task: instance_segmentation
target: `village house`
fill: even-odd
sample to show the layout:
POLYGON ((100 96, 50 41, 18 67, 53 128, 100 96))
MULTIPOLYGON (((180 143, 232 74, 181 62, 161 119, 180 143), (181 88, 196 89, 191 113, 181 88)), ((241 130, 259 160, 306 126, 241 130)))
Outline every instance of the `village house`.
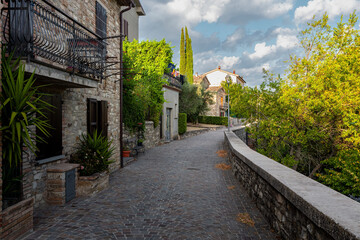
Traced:
MULTIPOLYGON (((58 166, 69 161, 80 135, 87 132, 91 133, 96 129, 111 140, 115 148, 114 162, 110 167, 110 171, 116 171, 120 166, 120 80, 121 42, 122 37, 127 37, 130 41, 139 37, 139 17, 146 14, 139 0, 92 0, 88 1, 66 0, 18 0, 16 1, 2 1, 1 5, 2 11, 2 43, 7 45, 7 52, 14 52, 16 57, 21 57, 27 76, 34 72, 37 85, 48 85, 41 90, 50 94, 45 100, 55 106, 54 110, 46 113, 53 128, 49 130, 51 134, 46 143, 36 143, 39 150, 36 156, 30 153, 23 156, 23 161, 21 169, 23 176, 20 196, 22 201, 2 211, 0 215, 0 239, 14 239, 32 229, 33 209, 44 203, 61 203, 65 199, 50 198, 47 189, 48 170, 65 171, 70 174, 65 177, 70 179, 76 177, 76 171, 70 171, 72 167, 64 169, 58 166), (119 20, 122 15, 122 24, 119 20)), ((4 162, 0 160, 0 167, 4 166, 4 162)), ((0 193, 0 207, 3 199, 0 193)))
POLYGON ((244 79, 233 70, 233 72, 229 72, 221 69, 221 66, 217 66, 219 67, 201 75, 196 74, 194 77, 194 84, 201 85, 205 89, 213 94, 213 103, 209 107, 209 111, 204 115, 209 116, 223 116, 221 117, 227 116, 228 102, 227 95, 221 85, 222 82, 226 81, 225 79, 228 74, 231 78, 232 82, 244 86, 245 82, 244 79))

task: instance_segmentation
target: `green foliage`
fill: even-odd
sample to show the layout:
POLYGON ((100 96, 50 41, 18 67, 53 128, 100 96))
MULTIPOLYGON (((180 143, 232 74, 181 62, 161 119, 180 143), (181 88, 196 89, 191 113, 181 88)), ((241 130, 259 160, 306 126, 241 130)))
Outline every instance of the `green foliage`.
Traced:
MULTIPOLYGON (((36 146, 36 141, 41 141, 45 142, 45 140, 36 135, 35 127, 44 133, 45 136, 49 136, 48 130, 50 126, 43 112, 52 107, 51 105, 43 101, 42 98, 45 94, 39 93, 39 89, 43 86, 34 86, 35 81, 33 73, 29 78, 25 78, 25 73, 24 66, 19 59, 13 60, 12 55, 5 57, 6 49, 2 48, 2 91, 0 95, 1 109, 2 135, 2 152, 3 166, 2 170, 3 190, 4 199, 8 199, 8 197, 16 197, 21 198, 21 186, 22 180, 21 169, 22 157, 25 147, 29 149, 34 154, 38 149, 36 146)), ((16 201, 9 204, 15 204, 16 201)))
POLYGON ((29 78, 26 79, 24 66, 19 59, 13 61, 12 56, 6 57, 5 54, 6 50, 3 48, 2 55, 2 86, 3 90, 0 96, 1 106, 0 108, 1 112, 2 127, 1 128, 3 139, 3 153, 2 158, 8 162, 10 167, 14 164, 17 165, 22 162, 23 144, 34 154, 38 150, 36 146, 36 141, 43 141, 45 140, 36 135, 36 132, 31 129, 30 126, 34 126, 44 133, 45 136, 49 136, 47 129, 51 127, 48 122, 43 112, 53 106, 40 99, 46 94, 39 93, 39 89, 43 86, 34 86, 35 81, 33 73, 29 78))
POLYGON ((124 114, 124 122, 127 127, 134 130, 140 125, 137 123, 144 123, 140 126, 144 127, 145 120, 149 120, 154 122, 155 126, 158 126, 160 115, 162 111, 162 105, 164 102, 162 87, 166 82, 162 77, 165 72, 168 71, 168 65, 171 61, 173 53, 172 48, 165 40, 157 41, 146 41, 138 42, 136 39, 131 42, 125 41, 124 44, 124 114))
POLYGON ((186 44, 186 75, 187 81, 191 84, 193 84, 193 55, 192 46, 192 42, 190 38, 188 38, 186 44))
POLYGON ((186 113, 179 113, 178 124, 178 128, 179 134, 182 134, 186 133, 187 129, 187 117, 186 113))
POLYGON ((81 165, 80 170, 80 176, 89 176, 99 172, 107 171, 109 165, 115 161, 110 160, 114 152, 114 147, 112 147, 112 141, 110 141, 95 130, 92 136, 89 133, 80 135, 80 141, 76 149, 76 151, 72 156, 71 160, 73 163, 77 163, 81 165))
POLYGON ((181 30, 181 34, 180 49, 180 73, 181 75, 185 75, 186 73, 186 63, 185 46, 184 31, 183 27, 181 30))
POLYGON ((184 38, 184 34, 183 27, 181 31, 180 52, 180 74, 185 75, 187 80, 190 84, 193 84, 193 53, 191 39, 189 36, 188 31, 186 26, 185 29, 185 40, 184 38))
POLYGON ((228 119, 227 117, 213 116, 199 116, 198 121, 200 123, 208 124, 219 125, 223 125, 227 126, 228 124, 228 119))
POLYGON ((346 195, 352 195, 355 197, 360 197, 360 151, 357 149, 351 149, 347 150, 341 151, 335 156, 321 162, 325 165, 325 169, 323 173, 317 175, 319 181, 342 193, 346 195))
POLYGON ((212 94, 209 92, 204 90, 202 87, 190 84, 186 81, 182 86, 182 90, 179 95, 179 111, 187 114, 187 120, 196 123, 200 114, 204 114, 208 109, 208 105, 213 103, 212 102, 212 94))
POLYGON ((328 25, 328 18, 326 14, 319 20, 314 20, 308 24, 308 28, 301 33, 300 38, 304 53, 303 57, 291 56, 286 78, 282 79, 266 72, 264 83, 259 87, 249 88, 251 87, 230 86, 232 113, 245 115, 252 124, 249 130, 256 142, 256 146, 258 151, 307 175, 313 177, 317 171, 323 169, 323 175, 319 175, 319 179, 333 187, 347 194, 359 194, 356 188, 350 189, 346 182, 355 186, 356 179, 350 177, 360 173, 349 166, 358 164, 355 156, 347 151, 358 151, 360 147, 360 80, 360 41, 359 30, 355 27, 357 23, 357 18, 355 14, 351 14, 347 23, 339 22, 335 28, 328 25), (336 177, 334 171, 339 171, 336 177), (324 163, 326 168, 321 168, 324 163))

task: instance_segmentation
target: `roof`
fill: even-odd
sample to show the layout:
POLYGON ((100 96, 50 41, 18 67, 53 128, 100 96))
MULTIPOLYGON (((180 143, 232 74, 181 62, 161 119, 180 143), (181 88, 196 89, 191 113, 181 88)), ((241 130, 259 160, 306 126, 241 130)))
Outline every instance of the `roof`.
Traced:
POLYGON ((202 75, 193 76, 193 83, 196 84, 202 84, 200 83, 204 80, 209 83, 210 86, 210 83, 206 75, 202 74, 202 75))
POLYGON ((205 91, 217 92, 222 89, 224 91, 222 87, 220 86, 211 86, 205 91))
POLYGON ((215 69, 214 69, 210 71, 203 74, 201 75, 207 75, 214 72, 218 71, 234 76, 238 78, 242 81, 244 82, 242 83, 246 83, 246 82, 240 75, 236 74, 232 73, 234 72, 230 72, 217 68, 215 69))
POLYGON ((134 2, 135 6, 135 9, 139 16, 144 16, 145 14, 145 12, 140 2, 140 0, 118 0, 118 2, 119 2, 121 6, 126 6, 130 5, 131 2, 134 2))

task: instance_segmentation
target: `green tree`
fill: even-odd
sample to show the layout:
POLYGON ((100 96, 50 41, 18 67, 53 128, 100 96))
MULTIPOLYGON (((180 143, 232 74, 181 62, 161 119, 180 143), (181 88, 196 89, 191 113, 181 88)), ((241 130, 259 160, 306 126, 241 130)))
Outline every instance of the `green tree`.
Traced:
POLYGON ((196 123, 198 119, 199 115, 204 114, 208 109, 208 105, 212 103, 212 95, 210 92, 206 91, 201 87, 196 85, 190 84, 186 81, 183 85, 179 97, 179 112, 186 113, 187 115, 187 120, 190 122, 196 123))
POLYGON ((186 73, 186 61, 185 46, 184 31, 183 27, 181 30, 181 34, 180 49, 180 74, 185 75, 186 73))
POLYGON ((132 129, 136 128, 140 125, 137 123, 144 123, 145 120, 152 120, 156 127, 159 122, 159 118, 162 111, 162 105, 164 102, 162 87, 166 82, 162 77, 164 73, 168 71, 168 64, 171 63, 173 53, 171 45, 164 40, 158 41, 145 41, 139 42, 135 40, 131 42, 125 41, 124 46, 124 122, 126 126, 132 129))
POLYGON ((249 130, 256 142, 258 151, 270 157, 311 177, 317 177, 323 182, 346 194, 359 195, 360 189, 359 182, 360 116, 360 51, 360 31, 355 27, 358 20, 355 13, 350 15, 349 19, 345 24, 342 20, 334 27, 329 26, 326 13, 319 21, 314 19, 308 24, 308 28, 301 32, 300 41, 305 53, 301 56, 291 56, 289 68, 284 79, 265 72, 265 81, 261 86, 252 88, 248 87, 232 86, 230 88, 232 99, 232 111, 244 114, 252 124, 249 130))
POLYGON ((193 55, 192 46, 192 42, 190 38, 188 38, 186 44, 186 56, 187 54, 186 61, 186 73, 187 79, 190 84, 193 84, 193 55))

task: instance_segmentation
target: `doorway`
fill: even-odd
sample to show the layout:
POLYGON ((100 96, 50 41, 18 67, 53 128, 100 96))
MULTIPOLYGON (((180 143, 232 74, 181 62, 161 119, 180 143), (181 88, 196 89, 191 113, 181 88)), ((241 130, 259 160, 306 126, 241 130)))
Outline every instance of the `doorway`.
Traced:
POLYGON ((172 140, 171 139, 171 110, 173 109, 169 108, 166 108, 166 128, 165 139, 168 141, 172 140))

